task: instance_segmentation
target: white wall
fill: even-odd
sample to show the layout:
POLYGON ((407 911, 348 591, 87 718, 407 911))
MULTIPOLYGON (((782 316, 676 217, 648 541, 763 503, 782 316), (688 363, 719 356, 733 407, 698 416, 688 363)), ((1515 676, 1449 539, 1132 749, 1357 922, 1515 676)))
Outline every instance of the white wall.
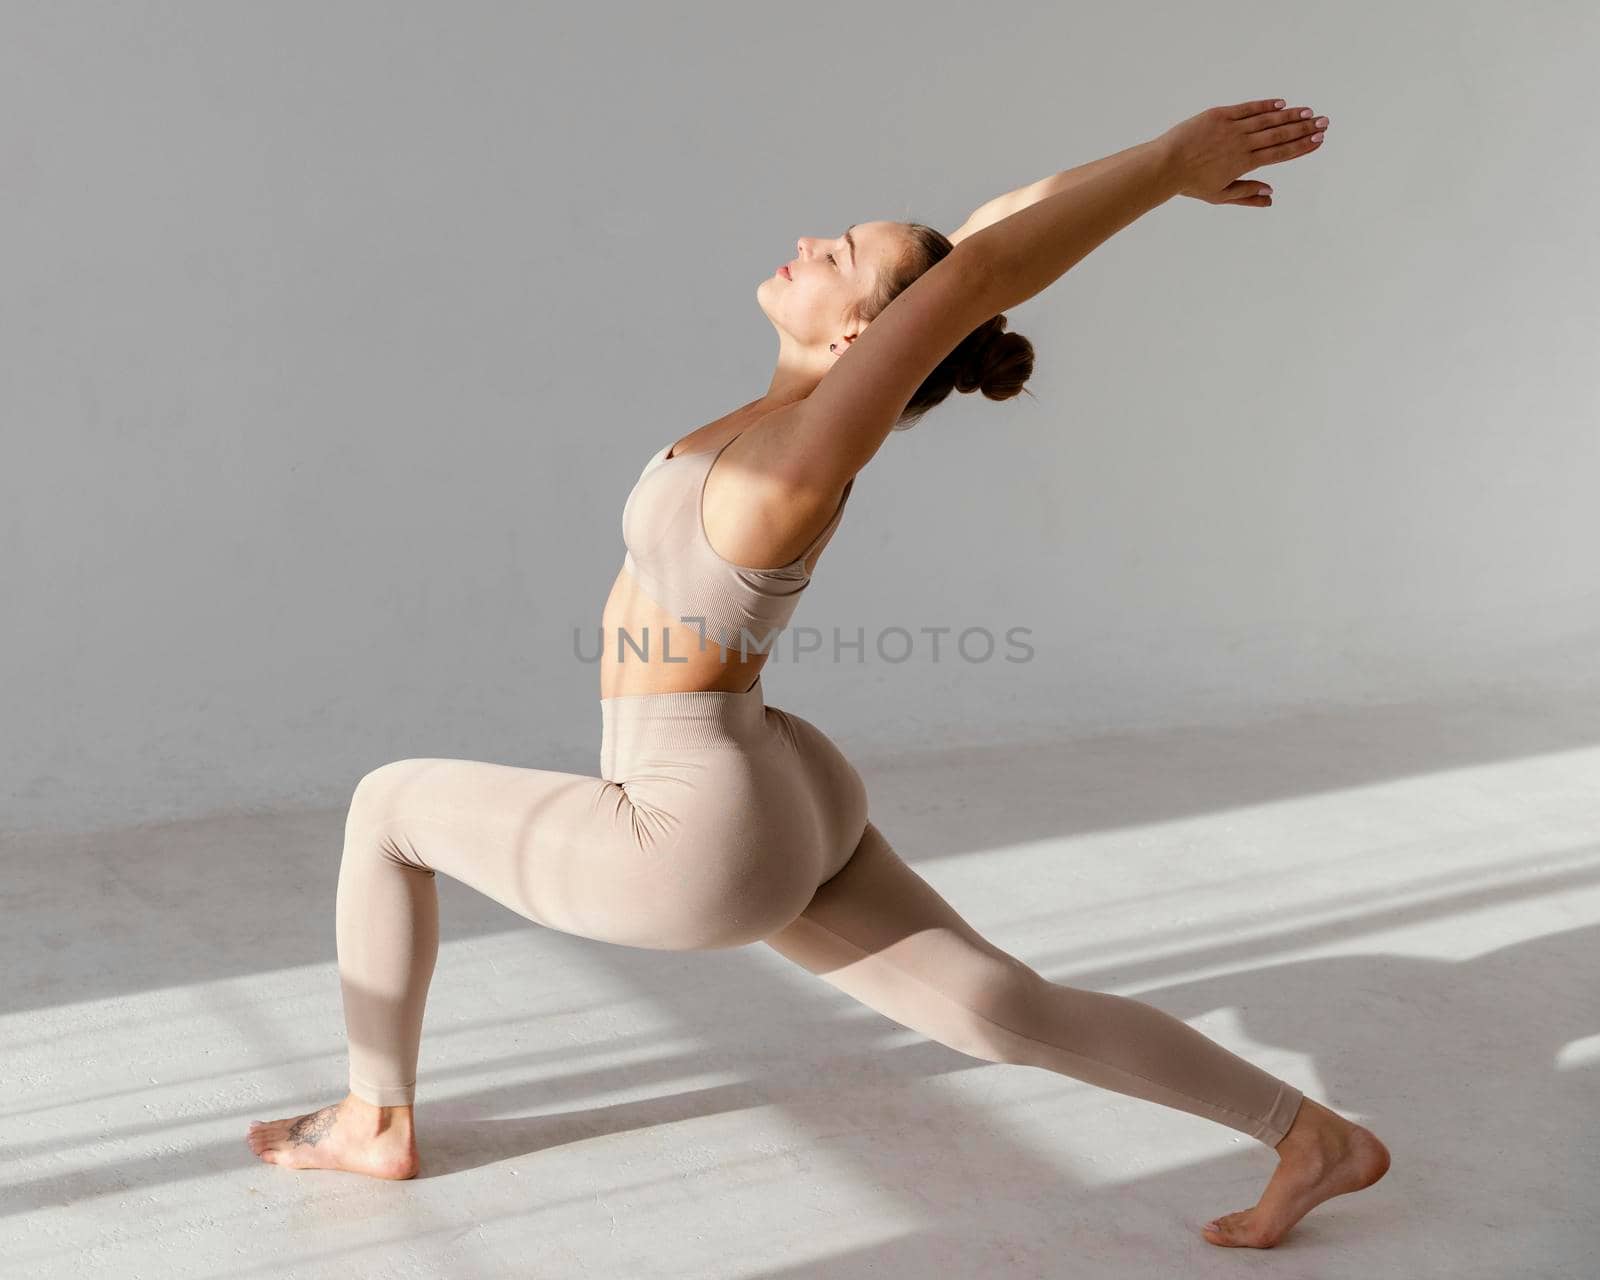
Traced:
POLYGON ((888 444, 864 473, 796 626, 865 628, 866 662, 773 661, 766 692, 865 756, 909 742, 1263 716, 1314 703, 1404 699, 1446 687, 1594 676, 1600 631, 1595 228, 1600 218, 1587 78, 1600 53, 1600 19, 1590 4, 1307 7, 1008 4, 1003 22, 967 5, 8 5, 0 19, 0 162, 4 171, 0 514, 0 829, 86 828, 230 810, 343 804, 361 773, 392 758, 439 754, 597 772, 597 667, 573 657, 572 628, 593 628, 619 561, 622 499, 652 451, 765 389, 776 347, 754 291, 804 234, 831 234, 857 219, 913 218, 951 229, 988 196, 1142 140, 1204 106, 1275 94, 1333 117, 1321 154, 1258 172, 1278 191, 1273 210, 1214 208, 1181 198, 1149 214, 1009 318, 1039 349, 1033 399, 952 401, 888 444), (926 637, 900 665, 870 653, 882 628, 1029 626, 1031 663, 932 661, 926 637))

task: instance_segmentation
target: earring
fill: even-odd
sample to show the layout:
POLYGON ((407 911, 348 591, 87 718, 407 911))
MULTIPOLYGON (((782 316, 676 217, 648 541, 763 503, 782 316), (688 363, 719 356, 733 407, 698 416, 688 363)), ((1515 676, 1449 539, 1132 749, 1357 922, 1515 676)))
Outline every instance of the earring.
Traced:
POLYGON ((830 342, 830 352, 836 352, 836 344, 830 342))

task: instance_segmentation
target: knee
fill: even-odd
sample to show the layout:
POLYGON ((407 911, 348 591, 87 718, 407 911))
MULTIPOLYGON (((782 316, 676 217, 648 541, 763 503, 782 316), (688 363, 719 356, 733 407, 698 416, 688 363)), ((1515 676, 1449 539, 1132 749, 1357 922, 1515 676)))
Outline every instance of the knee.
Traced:
POLYGON ((385 764, 365 774, 358 782, 352 794, 345 823, 346 834, 368 828, 387 819, 395 814, 399 802, 414 781, 419 768, 428 762, 418 759, 402 759, 385 764))
POLYGON ((1033 1061, 1035 1042, 1033 1034, 1041 1025, 1044 979, 1027 965, 1011 957, 995 956, 985 961, 962 1002, 971 1020, 965 1029, 967 1043, 961 1046, 966 1053, 990 1062, 1023 1065, 1033 1061))

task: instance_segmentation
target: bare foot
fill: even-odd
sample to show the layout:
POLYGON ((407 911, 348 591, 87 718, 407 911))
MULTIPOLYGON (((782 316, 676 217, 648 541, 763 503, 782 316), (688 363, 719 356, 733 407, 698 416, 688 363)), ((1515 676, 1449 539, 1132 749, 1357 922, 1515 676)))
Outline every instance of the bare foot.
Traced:
POLYGON ((1389 1151, 1373 1133, 1306 1097, 1289 1132, 1276 1147, 1281 1161, 1255 1207, 1220 1217, 1202 1228, 1203 1237, 1212 1244, 1233 1247, 1271 1248, 1282 1240, 1292 1227, 1316 1205, 1334 1196, 1362 1189, 1378 1181, 1390 1167, 1389 1151))
POLYGON ((298 1117, 251 1124, 246 1140, 261 1160, 294 1169, 337 1169, 385 1179, 408 1179, 416 1176, 419 1164, 411 1106, 379 1107, 351 1093, 341 1102, 298 1117))

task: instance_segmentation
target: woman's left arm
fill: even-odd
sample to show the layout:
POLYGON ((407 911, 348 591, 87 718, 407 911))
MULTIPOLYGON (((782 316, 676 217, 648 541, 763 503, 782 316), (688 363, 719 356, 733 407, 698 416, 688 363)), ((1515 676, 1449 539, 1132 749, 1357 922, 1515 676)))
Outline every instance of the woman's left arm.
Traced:
MULTIPOLYGON (((1123 151, 1055 174, 990 200, 974 211, 960 228, 948 237, 953 243, 1045 198, 1069 190, 1123 159, 1144 143, 1123 151)), ((1228 198, 1215 203, 1238 203, 1250 207, 1267 207, 1271 189, 1267 183, 1241 179, 1230 186, 1228 198)))

